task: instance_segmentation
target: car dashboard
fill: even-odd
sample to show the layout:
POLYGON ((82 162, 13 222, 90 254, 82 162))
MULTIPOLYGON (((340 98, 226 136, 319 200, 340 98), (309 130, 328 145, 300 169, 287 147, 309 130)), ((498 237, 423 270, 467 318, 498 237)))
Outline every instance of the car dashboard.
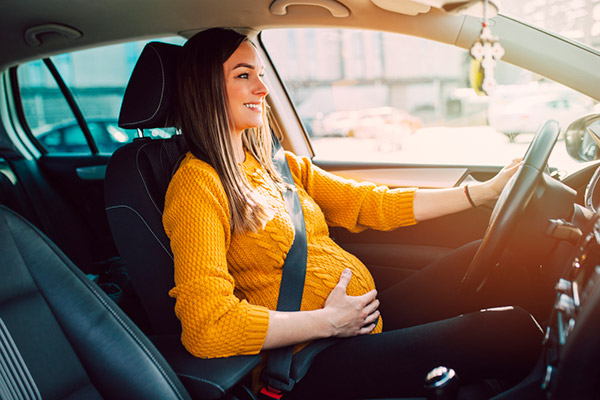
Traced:
POLYGON ((544 339, 544 373, 542 388, 546 393, 548 398, 557 399, 595 399, 600 397, 600 342, 599 338, 600 334, 600 214, 596 213, 582 230, 582 235, 562 274, 555 287, 556 298, 544 339))

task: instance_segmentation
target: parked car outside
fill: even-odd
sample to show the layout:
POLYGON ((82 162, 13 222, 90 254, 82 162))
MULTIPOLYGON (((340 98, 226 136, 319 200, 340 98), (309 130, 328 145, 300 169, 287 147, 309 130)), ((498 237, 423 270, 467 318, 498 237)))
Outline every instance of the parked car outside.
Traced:
POLYGON ((401 148, 404 135, 413 133, 424 125, 420 119, 394 107, 384 106, 356 110, 338 111, 331 112, 319 119, 311 120, 312 137, 350 137, 360 139, 377 139, 381 147, 389 146, 395 149, 401 148))
POLYGON ((528 95, 499 102, 491 102, 489 110, 489 124, 507 136, 510 142, 515 142, 517 137, 522 134, 534 134, 538 129, 542 121, 553 119, 559 122, 563 130, 578 117, 586 113, 591 103, 585 103, 578 97, 570 96, 566 94, 542 94, 540 95, 528 95))
MULTIPOLYGON (((32 130, 33 134, 36 138, 48 152, 55 153, 61 153, 86 154, 90 153, 90 149, 79 125, 76 121, 70 121, 51 125, 44 125, 32 130)), ((136 130, 120 128, 115 119, 92 118, 87 120, 87 125, 100 153, 112 154, 118 148, 124 144, 130 142, 138 135, 136 130)), ((172 135, 166 131, 159 129, 153 129, 148 131, 145 136, 160 138, 166 138, 172 135)))

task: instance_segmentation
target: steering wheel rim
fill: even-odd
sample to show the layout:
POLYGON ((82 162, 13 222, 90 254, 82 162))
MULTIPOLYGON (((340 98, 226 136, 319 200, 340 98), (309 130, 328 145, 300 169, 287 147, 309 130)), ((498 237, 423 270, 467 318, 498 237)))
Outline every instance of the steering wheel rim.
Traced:
POLYGON ((501 256, 510 237, 516 228, 519 218, 524 212, 535 191, 545 169, 551 152, 555 145, 560 133, 560 127, 557 121, 547 120, 539 129, 525 154, 522 166, 505 187, 492 213, 489 226, 475 255, 462 281, 462 289, 469 292, 478 291, 483 286, 492 268, 497 265, 501 256))

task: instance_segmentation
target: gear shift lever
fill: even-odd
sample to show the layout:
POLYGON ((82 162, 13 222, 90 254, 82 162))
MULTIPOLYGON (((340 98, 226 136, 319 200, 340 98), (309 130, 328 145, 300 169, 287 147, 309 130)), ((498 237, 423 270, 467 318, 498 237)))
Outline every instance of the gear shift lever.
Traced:
POLYGON ((443 366, 432 369, 428 374, 427 374, 424 385, 428 400, 456 400, 457 398, 459 386, 459 381, 458 377, 453 369, 449 369, 443 366))

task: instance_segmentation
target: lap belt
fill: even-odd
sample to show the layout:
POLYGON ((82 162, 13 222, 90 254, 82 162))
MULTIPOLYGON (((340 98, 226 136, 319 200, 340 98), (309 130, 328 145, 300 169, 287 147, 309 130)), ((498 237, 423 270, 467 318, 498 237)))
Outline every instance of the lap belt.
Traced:
MULTIPOLYGON (((307 257, 307 246, 304 215, 284 151, 281 147, 277 138, 273 138, 274 146, 273 160, 275 168, 279 171, 285 183, 289 184, 293 189, 284 190, 282 194, 285 201, 287 210, 294 227, 294 239, 284 263, 280 288, 277 305, 277 311, 299 311, 300 309, 305 280, 307 257)), ((269 351, 267 364, 261 375, 261 379, 267 386, 261 390, 261 394, 272 399, 280 399, 283 392, 291 391, 296 381, 290 375, 294 345, 269 351)))

